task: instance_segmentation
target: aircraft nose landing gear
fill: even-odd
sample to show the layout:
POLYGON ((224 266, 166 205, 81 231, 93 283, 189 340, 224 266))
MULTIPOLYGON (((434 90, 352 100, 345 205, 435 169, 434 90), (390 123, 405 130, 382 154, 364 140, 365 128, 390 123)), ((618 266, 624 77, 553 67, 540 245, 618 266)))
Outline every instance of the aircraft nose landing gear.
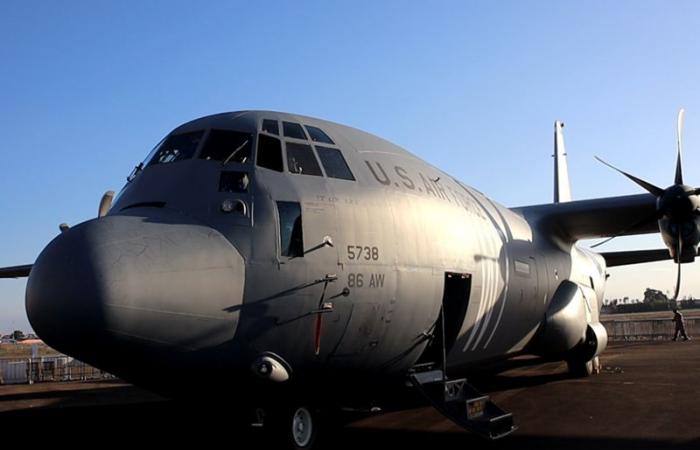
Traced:
POLYGON ((298 448, 308 448, 313 442, 315 437, 314 433, 315 429, 313 417, 310 411, 305 407, 299 407, 294 411, 292 419, 292 437, 294 445, 298 448))
POLYGON ((274 449, 304 450, 317 449, 326 440, 321 438, 327 436, 332 425, 328 420, 324 420, 321 409, 304 404, 296 404, 291 407, 279 407, 267 409, 264 422, 265 429, 269 429, 270 437, 275 443, 274 449))

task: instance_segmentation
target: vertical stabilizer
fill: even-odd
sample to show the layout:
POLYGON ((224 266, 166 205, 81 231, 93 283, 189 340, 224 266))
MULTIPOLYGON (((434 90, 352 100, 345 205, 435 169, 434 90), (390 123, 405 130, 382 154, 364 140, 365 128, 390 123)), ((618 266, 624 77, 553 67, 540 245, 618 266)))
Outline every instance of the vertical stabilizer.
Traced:
POLYGON ((571 192, 565 148, 563 136, 563 131, 564 124, 560 121, 555 121, 554 144, 554 197, 553 199, 554 203, 566 202, 571 201, 571 192))

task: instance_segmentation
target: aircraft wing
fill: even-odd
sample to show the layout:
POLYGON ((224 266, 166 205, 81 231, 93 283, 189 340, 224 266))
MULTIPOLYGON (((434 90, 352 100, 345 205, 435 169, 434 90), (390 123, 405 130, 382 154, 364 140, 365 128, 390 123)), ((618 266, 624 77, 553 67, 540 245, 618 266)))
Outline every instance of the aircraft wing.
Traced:
POLYGON ((659 261, 673 259, 668 249, 655 249, 653 250, 639 250, 627 251, 605 252, 600 254, 605 258, 607 267, 611 267, 659 261))
POLYGON ((29 265, 13 266, 0 268, 0 278, 15 278, 28 277, 30 273, 32 266, 30 263, 29 265))
POLYGON ((657 249, 653 250, 639 250, 627 251, 605 252, 600 254, 605 258, 607 267, 611 267, 634 264, 666 260, 670 260, 672 258, 669 251, 666 249, 657 249))
POLYGON ((650 194, 634 195, 575 201, 521 207, 512 209, 519 213, 530 223, 557 236, 567 242, 572 243, 582 239, 600 238, 617 236, 643 234, 659 232, 659 228, 656 218, 656 197, 650 194))
MULTIPOLYGON (((513 208, 529 222, 558 237, 569 245, 581 239, 601 238, 619 236, 654 233, 659 232, 656 197, 650 194, 634 195, 539 205, 513 208)), ((656 249, 654 250, 641 250, 606 252, 600 253, 606 261, 607 267, 612 267, 673 259, 668 249, 656 249)))

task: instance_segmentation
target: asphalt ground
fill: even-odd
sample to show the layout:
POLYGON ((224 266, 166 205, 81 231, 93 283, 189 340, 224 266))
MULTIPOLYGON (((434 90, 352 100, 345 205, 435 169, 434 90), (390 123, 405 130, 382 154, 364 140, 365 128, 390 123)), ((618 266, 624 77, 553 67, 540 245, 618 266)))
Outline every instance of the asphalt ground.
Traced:
MULTIPOLYGON (((376 415, 350 424, 334 436, 331 448, 344 449, 466 449, 700 449, 700 341, 679 342, 661 341, 611 346, 602 356, 602 373, 586 379, 570 379, 563 363, 528 365, 530 361, 500 374, 477 378, 471 381, 490 395, 498 405, 514 414, 519 429, 510 436, 496 442, 487 442, 461 429, 429 407, 376 415)), ((143 446, 224 445, 228 448, 268 448, 263 441, 265 431, 236 426, 225 407, 213 410, 164 399, 131 385, 111 381, 92 383, 51 383, 0 387, 0 434, 2 441, 63 446, 67 441, 74 445, 143 446)))

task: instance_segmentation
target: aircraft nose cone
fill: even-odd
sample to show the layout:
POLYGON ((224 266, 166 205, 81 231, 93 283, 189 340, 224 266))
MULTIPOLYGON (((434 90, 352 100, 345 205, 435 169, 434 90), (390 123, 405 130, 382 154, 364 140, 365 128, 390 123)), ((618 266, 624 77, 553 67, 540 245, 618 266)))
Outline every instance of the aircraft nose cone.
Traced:
POLYGON ((39 336, 56 349, 97 365, 104 352, 120 343, 166 346, 181 350, 194 350, 222 344, 232 339, 238 323, 238 306, 242 301, 245 265, 236 248, 217 231, 172 212, 162 211, 160 217, 108 216, 83 223, 61 234, 44 249, 33 266, 27 286, 26 307, 30 322, 39 336))
POLYGON ((34 330, 48 343, 65 352, 81 339, 90 340, 97 336, 96 331, 104 327, 103 315, 97 297, 101 289, 99 277, 96 273, 97 268, 89 244, 85 239, 85 226, 80 227, 60 235, 44 249, 33 266, 27 285, 25 306, 29 320, 34 330))

